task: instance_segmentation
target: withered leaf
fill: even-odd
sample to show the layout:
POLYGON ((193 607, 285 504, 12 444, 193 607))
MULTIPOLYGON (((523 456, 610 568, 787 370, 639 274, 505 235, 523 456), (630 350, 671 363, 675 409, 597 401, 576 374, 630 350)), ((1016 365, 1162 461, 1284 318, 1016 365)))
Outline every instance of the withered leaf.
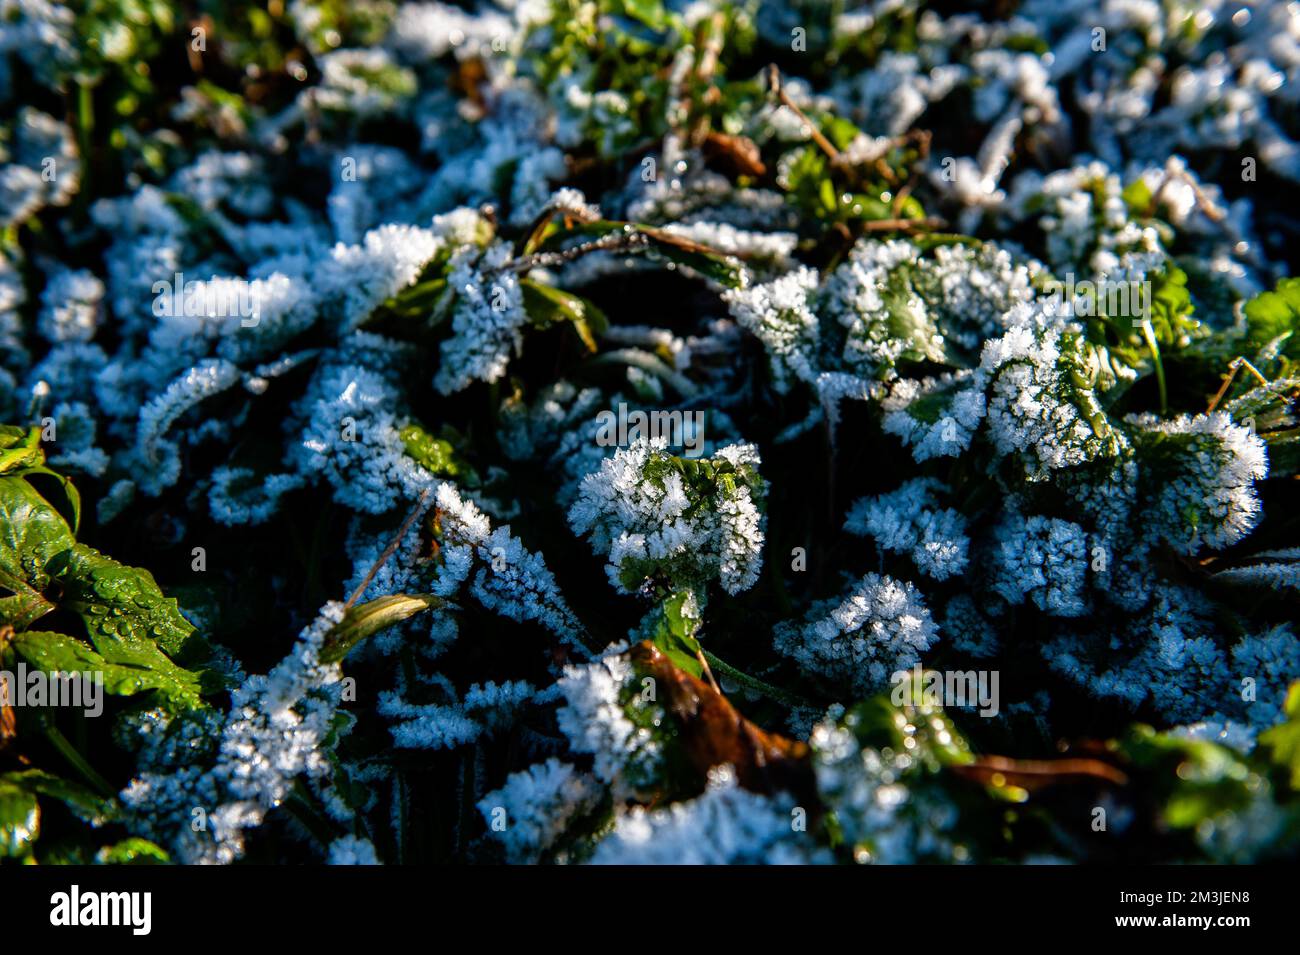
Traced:
POLYGON ((678 668, 650 641, 644 641, 630 650, 632 660, 639 670, 655 679, 663 705, 676 722, 684 749, 692 764, 702 776, 715 766, 732 764, 742 787, 764 795, 785 790, 808 806, 816 804, 815 785, 808 744, 764 731, 743 717, 721 693, 706 682, 678 668))
POLYGON ((16 735, 16 720, 14 708, 8 704, 7 696, 8 690, 7 682, 4 678, 0 678, 0 750, 4 750, 16 735))
POLYGON ((1076 783, 1088 779, 1113 785, 1126 785, 1127 777, 1122 771, 1109 763, 1094 758, 1071 758, 1048 760, 1023 760, 991 755, 979 758, 968 764, 950 766, 950 770, 959 776, 987 785, 1013 785, 1031 793, 1061 783, 1076 783))
POLYGON ((741 175, 759 177, 766 173, 766 168, 761 158, 759 147, 749 138, 742 136, 734 136, 710 131, 704 139, 703 150, 707 159, 715 165, 734 175, 741 175))

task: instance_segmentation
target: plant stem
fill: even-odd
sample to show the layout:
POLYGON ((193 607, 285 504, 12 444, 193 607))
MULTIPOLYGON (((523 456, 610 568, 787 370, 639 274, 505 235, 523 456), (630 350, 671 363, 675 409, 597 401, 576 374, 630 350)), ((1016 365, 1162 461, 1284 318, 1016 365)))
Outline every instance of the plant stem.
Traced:
POLYGON ((1149 321, 1144 321, 1141 325, 1142 332, 1152 356, 1157 378, 1160 401, 1161 415, 1167 414, 1167 389, 1165 375, 1157 341, 1149 321))
POLYGON ((110 785, 86 760, 67 739, 58 728, 51 723, 44 723, 44 734, 48 740, 63 757, 103 796, 112 799, 115 795, 115 791, 110 785))
POLYGON ((78 113, 77 132, 81 166, 81 186, 79 196, 88 195, 92 169, 91 158, 91 145, 94 122, 93 85, 89 80, 79 79, 77 83, 77 105, 78 113))
POLYGON ((808 701, 780 689, 741 671, 722 660, 711 652, 704 650, 703 654, 708 663, 725 676, 751 690, 788 706, 809 706, 808 701))

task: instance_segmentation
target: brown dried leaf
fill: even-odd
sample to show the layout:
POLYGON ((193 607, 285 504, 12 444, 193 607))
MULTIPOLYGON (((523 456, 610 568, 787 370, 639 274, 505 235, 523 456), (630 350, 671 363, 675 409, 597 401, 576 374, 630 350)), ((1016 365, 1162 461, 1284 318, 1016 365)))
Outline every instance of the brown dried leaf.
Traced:
POLYGON ((630 650, 631 660, 642 671, 655 679, 660 700, 677 723, 685 753, 702 776, 715 766, 731 764, 735 769, 740 786, 764 794, 785 791, 803 800, 805 805, 815 805, 815 787, 808 744, 764 731, 743 717, 721 693, 706 682, 679 669, 649 641, 644 641, 630 650))
POLYGON ((1099 759, 1085 758, 1070 758, 1050 760, 1021 760, 1000 756, 984 756, 967 764, 948 767, 952 772, 962 777, 987 785, 1001 786, 1009 784, 1031 793, 1059 783, 1093 780, 1121 786, 1127 783, 1127 776, 1116 767, 1099 759))
POLYGON ((766 168, 761 158, 759 147, 749 138, 742 136, 734 136, 711 131, 704 137, 703 150, 707 159, 731 174, 759 177, 766 173, 766 168))

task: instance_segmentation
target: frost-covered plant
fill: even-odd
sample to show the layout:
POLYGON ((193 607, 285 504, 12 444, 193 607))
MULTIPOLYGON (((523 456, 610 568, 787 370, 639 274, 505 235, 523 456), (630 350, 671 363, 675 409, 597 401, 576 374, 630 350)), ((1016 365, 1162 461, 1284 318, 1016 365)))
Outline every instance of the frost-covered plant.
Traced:
POLYGON ((937 507, 936 494, 940 489, 936 481, 922 478, 909 481, 893 493, 859 500, 849 511, 844 528, 850 532, 873 538, 880 548, 897 553, 908 553, 919 570, 939 581, 962 573, 968 562, 969 539, 966 534, 966 519, 955 509, 937 507))
POLYGON ((676 457, 666 452, 666 440, 640 440, 603 461, 599 470, 584 478, 568 517, 575 534, 590 535, 593 550, 608 557, 607 571, 612 584, 632 593, 649 580, 664 580, 671 589, 690 587, 703 592, 711 581, 718 580, 725 591, 734 595, 755 585, 762 566, 764 483, 758 473, 759 455, 752 445, 731 445, 720 449, 712 458, 696 460, 676 457))
POLYGON ((773 633, 774 648, 798 662, 806 670, 852 688, 854 694, 863 695, 884 686, 894 672, 910 669, 937 638, 937 629, 917 590, 910 583, 870 573, 854 586, 842 601, 826 600, 811 605, 805 622, 780 624, 773 633))
POLYGON ((710 773, 705 794, 660 810, 635 809, 619 819, 612 833, 599 844, 590 862, 597 865, 664 864, 712 865, 733 864, 817 864, 831 861, 831 855, 807 832, 791 827, 793 800, 762 796, 739 788, 730 767, 722 767, 710 773))
POLYGON ((505 826, 492 826, 493 831, 502 833, 507 859, 513 863, 538 862, 565 832, 575 818, 595 808, 601 797, 601 790, 591 779, 553 758, 509 777, 504 787, 489 794, 479 801, 478 807, 491 825, 498 816, 505 826))
POLYGON ((1246 862, 1296 847, 1300 557, 1300 279, 1294 279, 1300 161, 1300 16, 1291 4, 1030 0, 989 16, 905 0, 879 4, 323 0, 202 5, 205 51, 166 3, 0 1, 0 421, 0 541, 0 668, 103 669, 110 720, 76 723, 0 713, 0 854, 41 862, 812 862, 1113 861, 1112 847, 1061 810, 1076 795, 1116 805, 1129 860, 1246 862), (897 675, 1000 673, 1006 696, 987 721, 899 687, 897 675), (1056 744, 1083 738, 1100 758, 1055 774, 1056 744))

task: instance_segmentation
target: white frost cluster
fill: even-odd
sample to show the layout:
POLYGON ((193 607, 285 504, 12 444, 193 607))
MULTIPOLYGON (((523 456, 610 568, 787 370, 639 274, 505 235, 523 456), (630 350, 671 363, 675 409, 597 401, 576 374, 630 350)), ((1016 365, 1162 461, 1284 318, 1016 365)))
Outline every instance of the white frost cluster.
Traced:
POLYGON ((433 384, 444 395, 460 391, 476 380, 495 382, 503 376, 510 358, 522 347, 522 328, 528 320, 523 305, 523 292, 517 276, 505 267, 513 252, 507 242, 496 242, 480 255, 476 250, 464 249, 453 256, 448 282, 456 297, 451 320, 452 336, 442 343, 439 369, 433 384))
POLYGON ((614 646, 601 658, 588 664, 568 667, 558 684, 566 703, 557 711, 557 720, 573 751, 593 755, 595 775, 612 789, 617 800, 633 794, 656 777, 662 757, 661 746, 647 727, 635 724, 627 715, 628 698, 640 694, 641 688, 629 659, 614 646))
POLYGON ((43 308, 38 319, 38 329, 50 342, 89 342, 94 336, 100 321, 105 288, 99 278, 87 270, 61 270, 51 277, 42 295, 43 308))
POLYGON ((388 224, 367 232, 359 245, 338 244, 316 271, 315 279, 322 301, 330 302, 344 329, 355 328, 382 303, 416 281, 425 266, 445 245, 431 230, 408 225, 388 224))
POLYGON ((477 804, 488 825, 490 835, 502 841, 508 863, 538 863, 574 821, 594 809, 603 796, 604 788, 588 775, 575 770, 571 765, 552 758, 509 776, 504 786, 485 795, 477 804), (502 810, 504 828, 498 829, 495 824, 502 810))
POLYGON ((884 551, 909 554, 918 569, 937 580, 942 580, 963 573, 968 561, 969 539, 966 534, 966 519, 956 510, 937 506, 937 493, 943 489, 932 479, 919 478, 908 482, 894 492, 860 499, 850 509, 844 528, 854 534, 873 538, 884 551))
POLYGON ((810 831, 800 831, 794 826, 795 812, 799 808, 789 795, 763 796, 740 788, 731 766, 720 766, 711 771, 707 791, 697 798, 652 811, 637 806, 619 817, 613 831, 600 842, 590 862, 596 865, 741 865, 828 864, 833 858, 828 850, 821 847, 810 831))
POLYGON ((734 594, 748 589, 757 581, 762 565, 763 521, 745 471, 756 473, 760 458, 753 445, 728 445, 706 461, 714 467, 724 464, 732 467, 730 486, 721 477, 709 499, 691 490, 688 477, 672 465, 664 438, 651 442, 639 437, 632 445, 603 460, 599 470, 583 478, 578 497, 569 512, 569 522, 576 534, 590 534, 594 552, 608 555, 607 573, 615 587, 635 590, 640 581, 629 584, 625 576, 634 567, 649 573, 653 569, 662 571, 677 584, 702 584, 717 576, 726 592, 734 594))
POLYGON ((299 775, 320 780, 331 772, 324 739, 334 731, 339 702, 334 687, 340 676, 338 664, 321 664, 319 656, 325 634, 343 618, 343 605, 335 602, 325 606, 316 621, 303 631, 290 654, 266 675, 254 675, 233 691, 214 766, 190 765, 170 774, 143 773, 120 794, 125 807, 140 816, 157 839, 172 846, 179 862, 231 864, 243 855, 245 831, 260 826, 267 813, 283 803, 299 775), (194 827, 192 809, 202 810, 207 828, 194 827))
MULTIPOLYGON (((470 501, 465 500, 453 485, 444 482, 438 486, 435 496, 443 524, 445 539, 443 555, 454 575, 466 580, 475 556, 481 563, 471 582, 471 593, 487 608, 517 621, 536 621, 585 656, 587 652, 581 640, 583 629, 568 606, 543 558, 525 549, 519 539, 512 536, 508 525, 492 529, 489 519, 470 501)), ((449 575, 444 573, 441 585, 446 586, 449 575)))
POLYGON ((289 459, 299 473, 313 480, 322 477, 333 486, 336 499, 355 510, 377 514, 386 513, 404 500, 413 502, 421 491, 432 486, 434 477, 407 455, 399 434, 402 423, 396 416, 400 392, 389 379, 373 370, 344 361, 322 365, 299 404, 297 413, 304 424, 299 443, 290 450, 289 459))
POLYGON ((859 697, 883 688, 892 673, 911 668, 937 639, 937 629, 917 590, 909 583, 869 572, 842 601, 824 600, 813 604, 802 623, 783 622, 773 630, 774 648, 795 660, 805 670, 850 688, 859 697))
POLYGON ((352 836, 348 836, 334 840, 329 847, 328 858, 328 865, 364 866, 380 865, 373 845, 368 839, 352 836))
POLYGON ((1171 445, 1178 452, 1170 463, 1172 473, 1161 474, 1146 519, 1149 531, 1182 553, 1195 554, 1202 546, 1220 550, 1243 538, 1254 529, 1260 517, 1260 505, 1253 483, 1268 476, 1267 452, 1262 439, 1249 428, 1235 423, 1229 415, 1221 411, 1206 415, 1182 416, 1165 422, 1148 415, 1129 417, 1128 422, 1140 430, 1139 442, 1152 448, 1155 455, 1171 445))
POLYGON ((1079 369, 1073 359, 1074 340, 1066 343, 1058 330, 1038 332, 1022 324, 985 344, 976 377, 987 382, 987 423, 994 446, 1003 454, 1022 453, 1030 472, 1066 468, 1117 452, 1119 437, 1110 427, 1090 388, 1078 384, 1079 369))
POLYGON ((1040 610, 1057 617, 1080 617, 1089 610, 1086 592, 1089 557, 1088 537, 1083 528, 1066 520, 1038 515, 1024 516, 1011 510, 993 532, 988 570, 992 589, 1013 605, 1021 604, 1029 596, 1040 610))
POLYGON ((986 396, 980 388, 974 386, 974 372, 960 371, 951 375, 922 380, 900 379, 891 385, 889 393, 881 399, 883 411, 882 430, 900 437, 904 444, 911 447, 914 459, 919 463, 938 457, 956 457, 967 449, 986 412, 986 396))
POLYGON ((770 282, 725 292, 723 297, 737 322, 762 342, 769 353, 775 387, 784 394, 796 381, 811 382, 815 380, 820 363, 817 357, 819 322, 810 305, 809 296, 818 285, 818 276, 815 270, 803 266, 770 282))
POLYGON ((964 856, 954 831, 958 816, 957 807, 924 787, 910 785, 900 777, 915 766, 915 758, 906 751, 886 752, 861 745, 852 730, 852 714, 846 727, 829 720, 816 726, 810 739, 819 795, 835 813, 847 844, 854 847, 855 858, 879 865, 958 861, 964 856))

